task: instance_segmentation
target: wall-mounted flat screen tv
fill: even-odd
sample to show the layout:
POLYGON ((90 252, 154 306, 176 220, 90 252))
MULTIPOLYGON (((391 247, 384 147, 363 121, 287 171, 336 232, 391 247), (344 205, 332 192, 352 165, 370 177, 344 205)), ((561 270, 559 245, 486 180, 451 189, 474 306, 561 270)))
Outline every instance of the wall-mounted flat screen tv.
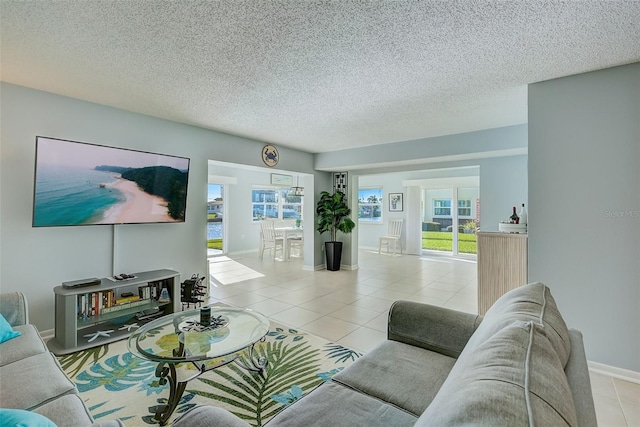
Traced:
POLYGON ((188 177, 190 160, 186 158, 38 136, 36 142, 35 183, 33 210, 33 227, 42 227, 109 224, 127 224, 185 222, 188 177))

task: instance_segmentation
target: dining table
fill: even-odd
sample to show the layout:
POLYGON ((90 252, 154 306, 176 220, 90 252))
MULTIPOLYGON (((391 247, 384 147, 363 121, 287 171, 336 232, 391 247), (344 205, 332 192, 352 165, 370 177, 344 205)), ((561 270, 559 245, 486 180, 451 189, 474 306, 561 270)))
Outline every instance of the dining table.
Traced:
POLYGON ((283 248, 284 246, 283 255, 283 261, 289 261, 290 257, 290 246, 288 243, 288 239, 295 237, 301 236, 303 232, 303 227, 289 226, 283 227, 275 227, 275 233, 283 238, 283 248))

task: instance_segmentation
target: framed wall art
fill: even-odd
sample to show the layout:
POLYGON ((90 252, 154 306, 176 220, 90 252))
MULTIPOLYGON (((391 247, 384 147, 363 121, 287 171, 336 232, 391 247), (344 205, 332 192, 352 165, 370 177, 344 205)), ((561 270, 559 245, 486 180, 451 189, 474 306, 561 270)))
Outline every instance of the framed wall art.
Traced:
POLYGON ((347 193, 348 187, 347 183, 348 173, 346 172, 338 172, 334 173, 334 181, 333 185, 334 189, 334 192, 339 191, 343 193, 347 196, 348 196, 348 191, 347 193))
POLYGON ((403 210, 403 193, 389 193, 389 212, 402 212, 403 210))
POLYGON ((275 146, 268 144, 263 147, 261 155, 262 155, 262 159, 265 165, 269 167, 273 167, 277 165, 279 161, 279 154, 277 149, 275 146))
POLYGON ((271 184, 274 185, 283 186, 287 186, 291 187, 293 184, 293 177, 290 175, 288 175, 272 173, 271 176, 271 184))

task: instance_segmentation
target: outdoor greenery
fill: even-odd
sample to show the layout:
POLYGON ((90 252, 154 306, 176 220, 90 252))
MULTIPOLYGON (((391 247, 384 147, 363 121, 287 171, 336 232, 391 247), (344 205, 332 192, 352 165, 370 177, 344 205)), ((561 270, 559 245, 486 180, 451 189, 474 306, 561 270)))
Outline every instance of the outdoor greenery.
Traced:
POLYGON ((378 197, 377 195, 369 195, 366 199, 360 198, 358 202, 359 204, 359 218, 381 218, 381 205, 382 201, 378 197))
POLYGON ((207 241, 207 248, 210 249, 217 249, 222 250, 222 239, 220 238, 216 238, 218 239, 211 239, 207 241))
POLYGON ((440 231, 441 229, 441 224, 437 222, 426 222, 422 224, 422 230, 425 231, 440 231))
MULTIPOLYGON (((452 242, 453 234, 450 232, 444 232, 426 231, 422 233, 422 249, 445 251, 452 251, 452 242)), ((470 234, 458 233, 458 252, 462 253, 477 254, 477 238, 475 234, 470 234)))
POLYGON ((478 229, 478 222, 475 220, 467 220, 463 225, 463 229, 466 231, 471 231, 475 233, 478 229))

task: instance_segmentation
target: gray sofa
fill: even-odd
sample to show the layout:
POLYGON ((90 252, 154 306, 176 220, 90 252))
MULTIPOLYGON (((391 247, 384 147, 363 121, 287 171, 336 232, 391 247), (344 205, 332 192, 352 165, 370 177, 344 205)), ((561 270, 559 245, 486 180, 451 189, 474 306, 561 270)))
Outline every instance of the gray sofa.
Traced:
MULTIPOLYGON (((27 410, 42 415, 60 427, 93 426, 113 427, 125 425, 118 420, 96 423, 83 402, 74 383, 66 376, 54 355, 49 352, 37 329, 29 323, 27 301, 23 294, 15 292, 0 294, 0 312, 15 331, 19 331, 21 335, 0 344, 0 407, 7 409, 18 409, 27 410)), ((0 422, 4 426, 4 422, 0 422)))
MULTIPOLYGON (((337 375, 282 411, 267 423, 267 427, 288 426, 452 426, 456 425, 511 426, 597 426, 588 370, 581 333, 567 328, 547 287, 539 282, 518 288, 502 296, 483 317, 429 305, 405 301, 397 301, 389 312, 388 339, 337 375)), ((206 426, 245 427, 249 425, 227 411, 213 406, 198 406, 176 419, 174 427, 206 426)))

